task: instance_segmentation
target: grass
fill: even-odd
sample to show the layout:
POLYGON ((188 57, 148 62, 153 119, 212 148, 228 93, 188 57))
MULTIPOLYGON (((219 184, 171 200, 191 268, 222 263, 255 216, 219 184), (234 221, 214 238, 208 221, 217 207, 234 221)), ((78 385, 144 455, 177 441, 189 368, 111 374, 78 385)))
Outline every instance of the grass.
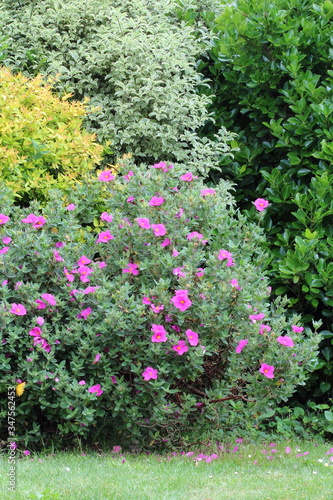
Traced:
POLYGON ((219 457, 208 463, 196 459, 198 452, 191 456, 181 455, 173 456, 114 454, 97 455, 94 451, 83 455, 71 453, 19 458, 23 453, 17 453, 16 466, 16 477, 17 485, 15 493, 8 491, 8 473, 9 467, 7 457, 1 458, 0 500, 28 500, 32 499, 55 500, 210 500, 333 500, 333 461, 329 461, 333 454, 333 444, 297 443, 286 442, 275 445, 239 445, 238 451, 233 451, 234 445, 230 446, 230 451, 213 449, 213 445, 201 450, 206 456, 218 451, 219 457), (291 452, 286 455, 285 446, 291 447, 291 452), (310 452, 306 455, 296 456, 304 452, 310 452))

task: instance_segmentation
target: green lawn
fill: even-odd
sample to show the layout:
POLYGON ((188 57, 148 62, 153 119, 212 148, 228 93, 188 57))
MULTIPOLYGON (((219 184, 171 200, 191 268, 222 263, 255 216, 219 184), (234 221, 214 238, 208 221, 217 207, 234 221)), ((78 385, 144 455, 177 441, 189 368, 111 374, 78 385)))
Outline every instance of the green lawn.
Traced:
MULTIPOLYGON (((197 453, 190 457, 184 456, 128 455, 112 455, 108 452, 104 457, 91 452, 86 455, 61 453, 54 456, 26 457, 16 460, 16 475, 17 487, 15 493, 9 492, 7 474, 9 466, 6 457, 1 458, 0 500, 14 499, 21 500, 38 499, 51 500, 107 500, 246 500, 333 500, 333 461, 329 461, 333 454, 333 443, 321 444, 317 446, 313 443, 280 443, 273 447, 268 445, 239 445, 239 451, 229 453, 219 450, 219 457, 210 463, 195 460, 197 453), (276 449, 276 452, 264 454, 260 451, 276 449), (286 455, 285 446, 291 447, 291 452, 286 455), (307 451, 310 453, 297 457, 296 455, 307 451)), ((217 450, 210 447, 201 450, 204 454, 209 455, 217 450)))

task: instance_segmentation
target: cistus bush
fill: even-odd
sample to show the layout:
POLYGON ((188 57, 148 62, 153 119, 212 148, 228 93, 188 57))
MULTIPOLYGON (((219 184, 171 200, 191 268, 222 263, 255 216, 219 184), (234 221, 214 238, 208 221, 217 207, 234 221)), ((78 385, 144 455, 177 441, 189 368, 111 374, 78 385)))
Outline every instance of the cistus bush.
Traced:
POLYGON ((7 68, 1 67, 0 72, 0 181, 12 189, 17 197, 24 203, 33 199, 45 199, 48 189, 54 187, 65 190, 76 184, 78 179, 102 160, 103 147, 95 142, 95 135, 84 130, 82 122, 86 112, 86 106, 80 102, 68 101, 68 96, 64 96, 60 99, 52 93, 51 86, 42 81, 41 77, 29 79, 21 74, 13 75, 7 68))
MULTIPOLYGON (((66 93, 72 93, 75 99, 90 98, 90 109, 85 121, 88 129, 96 133, 101 142, 110 141, 115 156, 131 153, 140 161, 153 162, 162 157, 171 161, 183 162, 202 171, 218 166, 219 158, 229 153, 233 136, 221 126, 212 139, 200 138, 198 133, 210 118, 207 108, 212 99, 196 92, 197 86, 204 83, 195 66, 195 55, 202 50, 190 28, 178 20, 175 11, 176 1, 127 0, 108 2, 104 0, 71 0, 65 3, 52 0, 42 2, 21 4, 6 2, 0 6, 0 34, 8 35, 6 65, 30 75, 38 74, 58 76, 56 89, 66 93)), ((208 36, 207 28, 202 36, 208 36)))
MULTIPOLYGON (((224 1, 220 2, 221 13, 210 17, 201 15, 216 33, 209 49, 209 56, 200 57, 197 67, 211 83, 203 91, 214 96, 211 109, 217 125, 238 133, 239 150, 232 161, 224 158, 223 177, 232 179, 236 186, 235 196, 240 206, 254 216, 254 208, 250 209, 253 197, 266 197, 271 203, 264 219, 269 251, 268 271, 274 294, 288 294, 290 307, 302 316, 305 322, 321 318, 323 322, 322 332, 325 339, 321 346, 321 358, 316 376, 312 377, 303 402, 310 397, 319 398, 320 403, 327 402, 333 396, 333 335, 332 331, 333 297, 333 266, 331 261, 333 248, 331 217, 333 213, 332 128, 332 99, 333 77, 331 60, 333 51, 332 34, 333 3, 329 1, 291 0, 264 1, 224 1)), ((208 136, 215 131, 212 123, 204 129, 208 136)), ((183 6, 183 18, 189 15, 183 6)))
POLYGON ((269 306, 267 281, 261 269, 265 257, 261 248, 263 236, 257 225, 249 224, 235 209, 229 186, 223 182, 215 189, 207 188, 199 177, 161 161, 148 168, 133 166, 116 177, 108 170, 101 171, 88 185, 79 186, 63 204, 59 191, 51 192, 51 200, 43 209, 35 201, 27 209, 14 206, 7 191, 1 193, 0 229, 3 246, 0 251, 1 397, 3 414, 2 435, 6 432, 6 388, 26 381, 25 392, 16 401, 16 438, 35 445, 80 436, 86 439, 108 438, 118 444, 180 444, 204 432, 221 436, 231 427, 258 423, 272 405, 287 399, 306 378, 316 356, 318 336, 300 326, 300 317, 286 320, 284 302, 269 306), (106 189, 110 193, 108 198, 101 211, 95 202, 106 189))

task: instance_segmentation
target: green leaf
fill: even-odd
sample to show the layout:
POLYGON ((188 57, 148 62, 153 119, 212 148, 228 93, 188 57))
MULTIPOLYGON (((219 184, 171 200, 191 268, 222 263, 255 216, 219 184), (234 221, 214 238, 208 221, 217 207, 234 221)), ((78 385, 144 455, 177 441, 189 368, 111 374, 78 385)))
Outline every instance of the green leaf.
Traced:
POLYGON ((331 387, 331 384, 326 382, 321 382, 320 385, 320 389, 322 392, 323 393, 327 392, 331 387))
POLYGON ((333 422, 333 412, 331 411, 326 411, 325 410, 324 415, 327 421, 332 422, 333 422))

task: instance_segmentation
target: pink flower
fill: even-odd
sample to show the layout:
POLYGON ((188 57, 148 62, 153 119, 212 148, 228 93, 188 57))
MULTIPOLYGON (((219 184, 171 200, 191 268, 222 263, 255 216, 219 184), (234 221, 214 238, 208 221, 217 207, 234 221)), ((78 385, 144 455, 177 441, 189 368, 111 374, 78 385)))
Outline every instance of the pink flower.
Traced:
POLYGON ((91 393, 96 393, 97 396, 99 396, 104 392, 101 388, 100 384, 97 384, 92 386, 87 390, 91 393))
POLYGON ((115 179, 115 177, 110 170, 105 170, 100 173, 98 177, 98 180, 103 182, 107 182, 111 181, 115 179))
POLYGON ((76 272, 80 274, 80 281, 84 282, 85 283, 90 281, 88 277, 90 275, 95 271, 91 268, 87 266, 82 265, 80 266, 79 266, 76 272))
POLYGON ((135 197, 131 196, 129 197, 128 197, 126 201, 129 203, 133 202, 135 199, 135 197))
POLYGON ((59 262, 64 261, 64 260, 61 256, 57 250, 53 249, 53 253, 55 260, 59 262))
POLYGON ((44 318, 42 317, 37 317, 36 321, 38 325, 42 326, 44 323, 44 318))
POLYGON ((175 296, 171 299, 171 301, 176 308, 182 311, 184 311, 188 309, 192 304, 191 300, 188 297, 188 291, 186 290, 179 290, 175 292, 175 296))
POLYGON ((199 338, 197 333, 196 332, 191 330, 192 329, 187 329, 185 333, 187 337, 188 341, 191 346, 197 346, 199 342, 199 338))
POLYGON ((122 219, 122 221, 124 224, 125 225, 120 224, 119 227, 120 228, 127 226, 132 226, 132 224, 128 218, 126 217, 122 219))
POLYGON ((261 313, 257 314, 249 315, 249 319, 253 322, 251 323, 257 323, 255 322, 262 319, 266 316, 265 315, 264 313, 261 313))
POLYGON ((12 240, 12 238, 8 236, 4 236, 3 238, 2 236, 2 240, 5 245, 9 244, 12 240))
POLYGON ((204 269, 202 268, 198 268, 196 273, 194 274, 198 277, 200 277, 204 275, 204 269))
POLYGON ((92 313, 92 309, 89 307, 85 309, 80 312, 77 316, 78 319, 85 319, 92 313))
POLYGON ((163 310, 164 310, 164 305, 155 306, 154 304, 151 304, 151 308, 154 312, 154 313, 158 314, 159 313, 163 310))
POLYGON ((97 263, 99 264, 98 265, 101 270, 103 268, 106 267, 107 264, 105 263, 107 262, 101 261, 97 263))
POLYGON ((172 272, 173 274, 177 276, 186 277, 186 274, 180 269, 184 269, 184 266, 180 268, 174 268, 172 272))
POLYGON ((297 325, 292 325, 292 330, 296 333, 301 333, 304 329, 303 327, 295 326, 297 325))
POLYGON ((135 275, 139 274, 138 265, 135 263, 128 263, 128 267, 123 269, 122 268, 123 273, 129 273, 135 275))
POLYGON ((164 170, 163 171, 163 172, 167 172, 169 170, 173 168, 173 165, 171 165, 167 166, 165 162, 159 162, 159 163, 152 165, 151 168, 160 169, 164 170))
POLYGON ((163 169, 167 167, 166 163, 164 162, 160 162, 158 163, 157 163, 151 166, 151 168, 159 169, 163 169))
POLYGON ((151 299, 150 301, 149 297, 145 296, 142 298, 142 303, 146 305, 150 305, 151 303, 151 299))
POLYGON ((184 353, 188 351, 188 347, 185 341, 183 340, 179 340, 177 344, 172 347, 173 350, 177 352, 178 355, 182 355, 184 353))
POLYGON ((134 176, 134 172, 130 170, 127 174, 123 176, 125 179, 129 181, 132 176, 134 176))
POLYGON ((238 344, 235 349, 236 353, 241 353, 241 352, 243 349, 248 343, 248 339, 243 339, 245 340, 240 340, 238 344))
POLYGON ((163 197, 159 197, 153 196, 149 202, 149 205, 152 206, 158 206, 164 203, 165 199, 163 197))
POLYGON ((179 254, 179 252, 175 249, 173 249, 172 257, 173 255, 173 257, 177 257, 179 254))
POLYGON ((74 280, 74 276, 68 272, 68 271, 65 267, 64 269, 64 273, 67 278, 69 282, 73 282, 74 280))
POLYGON ((167 337, 166 335, 167 333, 165 329, 162 325, 159 325, 153 324, 151 329, 154 333, 155 334, 151 337, 151 341, 154 342, 163 342, 167 341, 167 337))
POLYGON ((170 164, 168 167, 165 162, 159 162, 159 163, 152 165, 151 168, 160 169, 164 170, 162 171, 165 172, 166 172, 173 168, 173 165, 170 164))
POLYGON ((198 177, 192 176, 194 175, 190 172, 188 172, 186 173, 181 176, 180 177, 181 180, 185 181, 190 182, 194 179, 198 177))
POLYGON ((37 309, 45 309, 46 307, 45 301, 44 303, 42 300, 38 299, 34 302, 37 304, 37 309))
POLYGON ((57 303, 55 297, 51 294, 45 293, 41 295, 42 299, 47 302, 51 305, 56 305, 57 303))
POLYGON ((27 456, 29 456, 31 452, 29 450, 25 450, 24 452, 23 450, 23 454, 27 456))
POLYGON ((195 239, 193 238, 197 238, 199 239, 203 238, 203 235, 202 234, 197 232, 198 231, 193 231, 195 232, 192 232, 187 235, 187 239, 190 240, 195 239))
POLYGON ((8 252, 9 248, 10 247, 5 246, 7 247, 2 247, 4 248, 0 249, 0 254, 6 254, 8 252))
POLYGON ((82 380, 77 383, 80 385, 85 385, 86 384, 85 380, 82 380))
POLYGON ((29 335, 36 337, 41 337, 42 333, 42 331, 40 327, 36 327, 32 328, 29 332, 29 335))
POLYGON ((120 453, 121 451, 121 446, 113 446, 112 452, 115 453, 120 453))
POLYGON ((160 244, 162 246, 160 247, 165 247, 171 244, 170 238, 169 240, 168 238, 166 239, 160 244))
POLYGON ((220 260, 227 259, 232 257, 232 254, 229 252, 223 249, 221 249, 219 253, 218 258, 220 260))
POLYGON ((103 243, 108 241, 114 239, 114 237, 110 232, 108 229, 107 231, 106 231, 99 233, 98 238, 96 241, 98 243, 103 243))
POLYGON ((201 195, 204 196, 211 195, 215 195, 216 193, 217 192, 213 189, 211 188, 208 188, 201 190, 201 195))
POLYGON ((300 453, 296 454, 297 459, 298 458, 302 456, 304 456, 310 453, 308 452, 303 452, 305 453, 300 453))
POLYGON ((150 229, 150 222, 148 218, 137 218, 135 220, 139 226, 145 229, 150 229))
POLYGON ((177 218, 181 218, 184 213, 184 209, 182 208, 181 207, 178 213, 176 213, 175 217, 177 218))
POLYGON ((56 248, 60 248, 65 246, 65 243, 63 242, 56 242, 55 245, 56 248))
POLYGON ((42 227, 47 221, 43 216, 37 216, 33 224, 33 228, 36 229, 38 229, 42 227))
POLYGON ((266 376, 268 378, 273 379, 274 377, 274 366, 266 364, 267 363, 262 363, 260 368, 259 372, 266 376))
POLYGON ((29 214, 26 218, 22 219, 21 222, 28 223, 35 223, 37 221, 38 217, 33 214, 29 214))
POLYGON ((152 224, 151 227, 153 230, 155 236, 163 236, 165 235, 167 231, 164 225, 165 224, 152 224))
POLYGON ((269 206, 269 202, 267 200, 260 198, 259 198, 255 200, 254 203, 255 206, 258 211, 261 212, 268 206, 269 206))
POLYGON ((91 260, 84 255, 83 254, 77 262, 78 265, 80 266, 84 266, 92 262, 91 261, 91 260))
POLYGON ((67 205, 67 207, 66 207, 68 211, 76 210, 74 209, 76 208, 75 204, 71 203, 72 204, 67 205))
POLYGON ((241 287, 240 287, 238 282, 237 279, 233 279, 228 283, 230 283, 232 287, 238 289, 236 290, 241 290, 241 287))
POLYGON ((292 453, 291 452, 291 448, 290 447, 286 447, 285 449, 285 453, 288 454, 292 453))
POLYGON ((147 381, 151 379, 157 379, 158 375, 158 370, 151 367, 147 367, 142 373, 142 375, 145 381, 147 381))
POLYGON ((25 307, 21 304, 19 304, 13 303, 10 312, 13 314, 20 316, 26 315, 26 311, 25 307))
POLYGON ((87 287, 83 290, 84 295, 85 294, 87 294, 95 292, 99 287, 89 286, 87 287))
POLYGON ((97 354, 96 353, 95 358, 93 362, 93 364, 96 364, 99 360, 101 356, 101 354, 97 354))
POLYGON ((9 217, 4 214, 1 213, 0 216, 0 224, 4 224, 8 222, 10 219, 9 217))
POLYGON ((261 334, 261 335, 266 333, 267 331, 267 333, 271 331, 271 327, 269 325, 261 324, 260 327, 259 334, 261 334))
POLYGON ((286 335, 284 336, 280 336, 276 338, 276 341, 283 345, 288 347, 292 347, 294 346, 294 342, 293 342, 292 338, 286 335))
POLYGON ((51 347, 47 342, 45 339, 41 338, 35 338, 34 343, 34 345, 41 344, 41 348, 45 350, 45 351, 49 353, 50 352, 52 348, 51 347))
POLYGON ((112 215, 107 213, 108 212, 103 212, 100 217, 101 220, 108 222, 112 222, 113 218, 113 216, 112 215))

